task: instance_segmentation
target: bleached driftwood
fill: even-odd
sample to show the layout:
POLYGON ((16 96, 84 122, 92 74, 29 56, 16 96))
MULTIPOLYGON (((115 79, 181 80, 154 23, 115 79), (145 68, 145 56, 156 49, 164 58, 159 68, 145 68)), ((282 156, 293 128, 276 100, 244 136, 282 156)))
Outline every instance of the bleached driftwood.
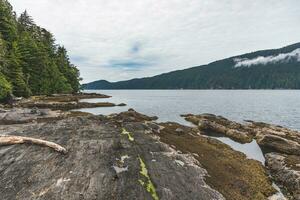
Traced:
POLYGON ((18 144, 22 144, 26 143, 39 145, 48 147, 53 149, 58 152, 60 152, 66 154, 67 152, 67 150, 63 147, 53 142, 50 142, 45 140, 37 139, 29 137, 16 136, 6 135, 0 135, 0 146, 18 144))

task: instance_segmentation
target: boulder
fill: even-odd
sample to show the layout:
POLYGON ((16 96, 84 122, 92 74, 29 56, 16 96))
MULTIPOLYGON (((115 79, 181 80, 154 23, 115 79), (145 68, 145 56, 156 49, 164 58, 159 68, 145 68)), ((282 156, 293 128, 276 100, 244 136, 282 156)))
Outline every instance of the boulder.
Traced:
POLYGON ((276 135, 271 135, 267 134, 269 135, 261 135, 257 136, 257 141, 258 145, 266 149, 268 150, 266 151, 285 153, 287 154, 300 155, 300 146, 297 142, 283 138, 276 135))
POLYGON ((198 126, 200 130, 203 130, 208 132, 210 131, 218 133, 228 137, 235 141, 242 143, 248 143, 252 142, 253 136, 251 133, 251 130, 248 129, 247 126, 231 121, 223 117, 210 114, 194 115, 189 114, 187 115, 181 115, 188 121, 198 126))
POLYGON ((250 143, 253 139, 257 139, 257 143, 265 150, 269 152, 276 152, 289 154, 300 155, 300 132, 292 130, 279 126, 277 126, 260 122, 256 122, 248 120, 246 124, 241 124, 227 119, 223 117, 210 114, 206 114, 196 115, 189 114, 187 115, 183 115, 187 121, 191 122, 196 125, 197 125, 200 130, 203 130, 203 133, 209 135, 214 132, 223 135, 241 143, 250 143))

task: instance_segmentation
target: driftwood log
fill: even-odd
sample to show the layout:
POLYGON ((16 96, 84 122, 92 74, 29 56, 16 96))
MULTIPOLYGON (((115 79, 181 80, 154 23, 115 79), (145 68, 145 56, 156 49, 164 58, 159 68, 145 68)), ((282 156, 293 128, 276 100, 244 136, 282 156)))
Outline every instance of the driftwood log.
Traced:
POLYGON ((37 139, 29 137, 16 136, 6 135, 0 135, 0 146, 8 145, 21 144, 27 143, 30 144, 34 144, 51 148, 58 152, 65 154, 67 153, 67 150, 63 147, 53 142, 50 142, 45 140, 37 139))

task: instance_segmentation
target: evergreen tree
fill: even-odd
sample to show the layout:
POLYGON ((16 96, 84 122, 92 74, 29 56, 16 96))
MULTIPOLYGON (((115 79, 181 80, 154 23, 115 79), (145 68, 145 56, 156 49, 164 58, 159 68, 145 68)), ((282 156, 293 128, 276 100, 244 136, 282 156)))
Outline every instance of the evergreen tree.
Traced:
POLYGON ((79 81, 80 81, 78 69, 70 63, 66 49, 55 44, 55 38, 49 31, 36 25, 34 21, 27 11, 23 12, 18 19, 13 11, 12 7, 7 0, 0 0, 0 81, 1 91, 0 98, 8 94, 12 91, 15 96, 28 96, 32 94, 37 95, 41 94, 66 93, 78 92, 80 87, 79 81))
POLYGON ((22 67, 29 87, 34 94, 43 94, 43 82, 46 76, 45 73, 46 69, 45 68, 46 66, 44 62, 42 54, 39 50, 37 45, 28 32, 23 32, 20 36, 20 38, 18 42, 18 50, 17 48, 18 59, 20 60, 20 64, 22 67))
POLYGON ((29 16, 26 10, 20 15, 20 17, 18 19, 19 24, 19 28, 23 31, 33 31, 34 27, 36 26, 31 16, 29 16))
POLYGON ((14 95, 21 97, 21 96, 26 97, 30 96, 31 94, 31 92, 26 83, 22 69, 22 68, 20 65, 19 60, 16 54, 17 54, 17 48, 16 43, 14 43, 13 48, 10 52, 10 54, 8 58, 8 70, 6 70, 6 75, 12 86, 12 91, 14 95))
POLYGON ((6 80, 4 75, 1 72, 0 74, 0 101, 5 100, 5 99, 11 92, 11 87, 10 83, 6 80))
POLYGON ((4 40, 9 42, 11 42, 17 39, 17 27, 15 18, 15 14, 12 10, 12 6, 5 0, 0 0, 0 33, 1 33, 4 40))
POLYGON ((66 49, 62 46, 59 46, 56 53, 56 62, 59 69, 65 76, 69 85, 71 85, 72 89, 72 92, 78 92, 80 89, 80 83, 79 83, 81 79, 79 78, 80 76, 79 69, 78 71, 77 67, 70 63, 69 57, 68 57, 66 49))
POLYGON ((0 73, 3 69, 6 61, 5 56, 6 52, 6 48, 3 38, 2 40, 2 36, 0 32, 0 73))

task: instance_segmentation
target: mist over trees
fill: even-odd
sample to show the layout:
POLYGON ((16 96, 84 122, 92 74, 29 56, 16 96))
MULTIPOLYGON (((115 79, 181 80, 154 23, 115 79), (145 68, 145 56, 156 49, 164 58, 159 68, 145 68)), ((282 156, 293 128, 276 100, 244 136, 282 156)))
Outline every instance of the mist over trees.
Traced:
POLYGON ((79 91, 80 87, 80 78, 79 69, 70 62, 67 51, 64 47, 56 44, 53 34, 36 24, 30 15, 25 10, 18 18, 10 3, 6 0, 0 0, 0 100, 5 98, 11 94, 21 97, 27 97, 31 95, 46 95, 56 93, 74 93, 79 91))

